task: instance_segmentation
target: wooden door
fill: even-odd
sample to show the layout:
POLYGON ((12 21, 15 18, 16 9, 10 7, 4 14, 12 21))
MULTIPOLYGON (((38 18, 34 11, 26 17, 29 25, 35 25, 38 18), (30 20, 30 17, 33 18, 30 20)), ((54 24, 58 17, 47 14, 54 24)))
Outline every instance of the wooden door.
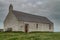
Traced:
POLYGON ((25 31, 27 34, 28 30, 28 24, 25 24, 25 31))

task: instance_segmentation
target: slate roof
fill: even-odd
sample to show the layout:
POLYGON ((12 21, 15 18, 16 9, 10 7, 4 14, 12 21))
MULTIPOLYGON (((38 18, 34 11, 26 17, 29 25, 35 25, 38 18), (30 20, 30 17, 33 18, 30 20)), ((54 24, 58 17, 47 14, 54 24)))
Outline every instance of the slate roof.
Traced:
POLYGON ((44 23, 48 23, 53 24, 48 18, 41 16, 29 14, 24 12, 18 11, 13 10, 13 13, 19 21, 21 20, 27 22, 37 22, 44 23))

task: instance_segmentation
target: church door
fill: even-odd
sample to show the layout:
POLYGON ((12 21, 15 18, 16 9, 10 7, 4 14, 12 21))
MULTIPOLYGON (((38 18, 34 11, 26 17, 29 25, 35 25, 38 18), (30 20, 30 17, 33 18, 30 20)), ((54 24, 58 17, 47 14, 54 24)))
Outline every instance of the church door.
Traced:
POLYGON ((28 24, 25 24, 25 31, 27 34, 28 30, 28 24))

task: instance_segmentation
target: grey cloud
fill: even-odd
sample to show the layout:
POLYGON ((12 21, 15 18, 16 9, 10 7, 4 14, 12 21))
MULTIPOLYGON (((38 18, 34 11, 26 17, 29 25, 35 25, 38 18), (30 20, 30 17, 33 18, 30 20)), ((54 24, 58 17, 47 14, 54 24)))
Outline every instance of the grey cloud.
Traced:
POLYGON ((7 8, 6 4, 0 1, 0 22, 3 21, 4 17, 6 13, 4 12, 6 12, 6 8, 7 8))
POLYGON ((60 12, 60 1, 59 1, 55 3, 54 10, 52 11, 56 12, 60 12))
POLYGON ((56 1, 55 3, 54 1, 54 5, 52 9, 51 10, 51 16, 55 18, 56 19, 60 19, 60 1, 56 1))

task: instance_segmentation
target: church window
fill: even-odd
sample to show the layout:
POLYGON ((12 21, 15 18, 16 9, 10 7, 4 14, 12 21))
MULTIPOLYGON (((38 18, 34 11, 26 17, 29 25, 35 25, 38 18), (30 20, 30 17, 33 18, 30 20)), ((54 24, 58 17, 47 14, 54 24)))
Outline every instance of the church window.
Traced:
POLYGON ((49 30, 51 30, 51 25, 49 25, 49 30))
POLYGON ((36 24, 36 28, 38 28, 38 24, 36 24))

